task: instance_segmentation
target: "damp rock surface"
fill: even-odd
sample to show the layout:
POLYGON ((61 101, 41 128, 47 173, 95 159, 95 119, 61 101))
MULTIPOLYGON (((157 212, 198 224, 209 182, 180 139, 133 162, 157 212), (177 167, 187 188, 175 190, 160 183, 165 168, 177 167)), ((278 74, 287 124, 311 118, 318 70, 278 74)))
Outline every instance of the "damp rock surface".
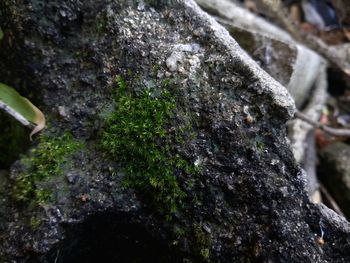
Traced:
POLYGON ((111 262, 119 260, 126 262, 145 260, 156 262, 292 262, 349 262, 350 238, 349 223, 308 202, 303 173, 295 162, 286 140, 285 123, 294 113, 295 105, 287 91, 243 52, 228 32, 198 8, 193 1, 68 1, 6 0, 0 2, 0 8, 6 19, 1 21, 5 36, 1 45, 0 72, 7 84, 19 76, 22 84, 36 96, 37 104, 48 117, 49 124, 43 135, 37 138, 26 155, 12 165, 10 173, 2 177, 0 190, 0 259, 6 262, 88 262, 96 258, 111 262), (153 154, 129 152, 127 158, 113 151, 114 140, 100 144, 107 130, 128 133, 140 129, 140 123, 145 126, 145 133, 139 133, 134 137, 152 144, 153 154), (136 167, 138 172, 130 168, 130 157, 147 156, 174 166, 164 170, 164 179, 149 171, 159 171, 157 166, 136 167), (132 111, 147 117, 131 119, 125 126, 114 122, 116 112, 126 112, 127 105, 135 105, 132 111), (157 108, 165 106, 165 114, 150 114, 141 107, 157 108), (151 136, 146 128, 155 125, 160 128, 151 136), (164 200, 156 198, 161 190, 164 200))

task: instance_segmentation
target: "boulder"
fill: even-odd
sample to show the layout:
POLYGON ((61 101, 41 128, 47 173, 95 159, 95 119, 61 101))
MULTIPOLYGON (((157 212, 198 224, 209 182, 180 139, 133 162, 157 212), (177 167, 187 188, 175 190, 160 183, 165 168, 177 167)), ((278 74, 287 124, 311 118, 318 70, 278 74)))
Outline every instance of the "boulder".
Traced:
POLYGON ((48 126, 42 135, 36 138, 30 149, 11 168, 10 174, 2 177, 0 197, 0 259, 6 262, 251 262, 348 262, 350 258, 350 224, 324 207, 311 204, 307 197, 304 174, 296 164, 286 139, 285 122, 293 116, 295 105, 289 93, 250 58, 224 28, 191 1, 63 1, 5 0, 0 2, 2 12, 1 23, 5 36, 1 45, 0 72, 4 82, 16 87, 24 95, 34 101, 47 116, 48 126))

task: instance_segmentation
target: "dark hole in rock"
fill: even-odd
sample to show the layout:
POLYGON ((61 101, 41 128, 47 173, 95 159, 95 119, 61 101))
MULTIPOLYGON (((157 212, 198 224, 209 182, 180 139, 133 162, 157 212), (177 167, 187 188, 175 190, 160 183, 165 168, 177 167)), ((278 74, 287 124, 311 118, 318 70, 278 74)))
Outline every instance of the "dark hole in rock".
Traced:
POLYGON ((30 145, 29 136, 30 130, 13 118, 9 116, 2 111, 0 111, 0 125, 1 129, 0 138, 0 169, 5 169, 9 168, 11 164, 19 158, 20 154, 24 153, 28 149, 30 145))
POLYGON ((48 259, 49 262, 66 263, 72 262, 77 263, 82 262, 86 263, 105 262, 131 263, 135 262, 182 262, 184 255, 178 250, 174 248, 170 248, 168 245, 171 241, 160 238, 164 233, 148 232, 142 224, 133 223, 131 218, 121 214, 108 214, 104 213, 88 217, 86 221, 72 228, 67 229, 68 235, 63 243, 52 251, 48 259))
POLYGON ((329 85, 328 92, 333 96, 339 96, 343 95, 346 89, 350 90, 350 77, 346 76, 340 71, 336 69, 332 68, 328 68, 328 81, 329 85))

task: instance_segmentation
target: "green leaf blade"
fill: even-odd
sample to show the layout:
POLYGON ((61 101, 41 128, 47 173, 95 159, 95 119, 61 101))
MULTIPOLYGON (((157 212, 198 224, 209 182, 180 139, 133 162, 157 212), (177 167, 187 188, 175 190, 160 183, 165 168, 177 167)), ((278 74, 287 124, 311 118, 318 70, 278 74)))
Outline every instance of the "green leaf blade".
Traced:
POLYGON ((14 89, 0 82, 0 102, 2 106, 1 108, 9 114, 11 115, 23 124, 23 125, 30 126, 30 124, 36 126, 31 133, 30 137, 41 130, 45 127, 45 118, 42 112, 27 99, 23 97, 14 89))

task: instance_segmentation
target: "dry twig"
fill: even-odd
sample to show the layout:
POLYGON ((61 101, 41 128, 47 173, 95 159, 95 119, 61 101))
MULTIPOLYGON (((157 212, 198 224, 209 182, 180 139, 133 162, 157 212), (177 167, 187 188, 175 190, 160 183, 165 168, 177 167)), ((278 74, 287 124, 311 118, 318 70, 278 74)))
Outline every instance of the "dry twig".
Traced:
POLYGON ((330 193, 328 191, 325 186, 321 183, 320 184, 320 190, 327 202, 330 207, 331 208, 340 215, 343 216, 344 216, 344 214, 340 208, 338 204, 334 199, 330 193))
POLYGON ((333 136, 342 137, 350 137, 350 130, 348 129, 339 129, 330 127, 322 124, 309 118, 309 117, 302 113, 296 110, 295 117, 300 119, 308 123, 316 128, 318 128, 327 133, 333 136))

